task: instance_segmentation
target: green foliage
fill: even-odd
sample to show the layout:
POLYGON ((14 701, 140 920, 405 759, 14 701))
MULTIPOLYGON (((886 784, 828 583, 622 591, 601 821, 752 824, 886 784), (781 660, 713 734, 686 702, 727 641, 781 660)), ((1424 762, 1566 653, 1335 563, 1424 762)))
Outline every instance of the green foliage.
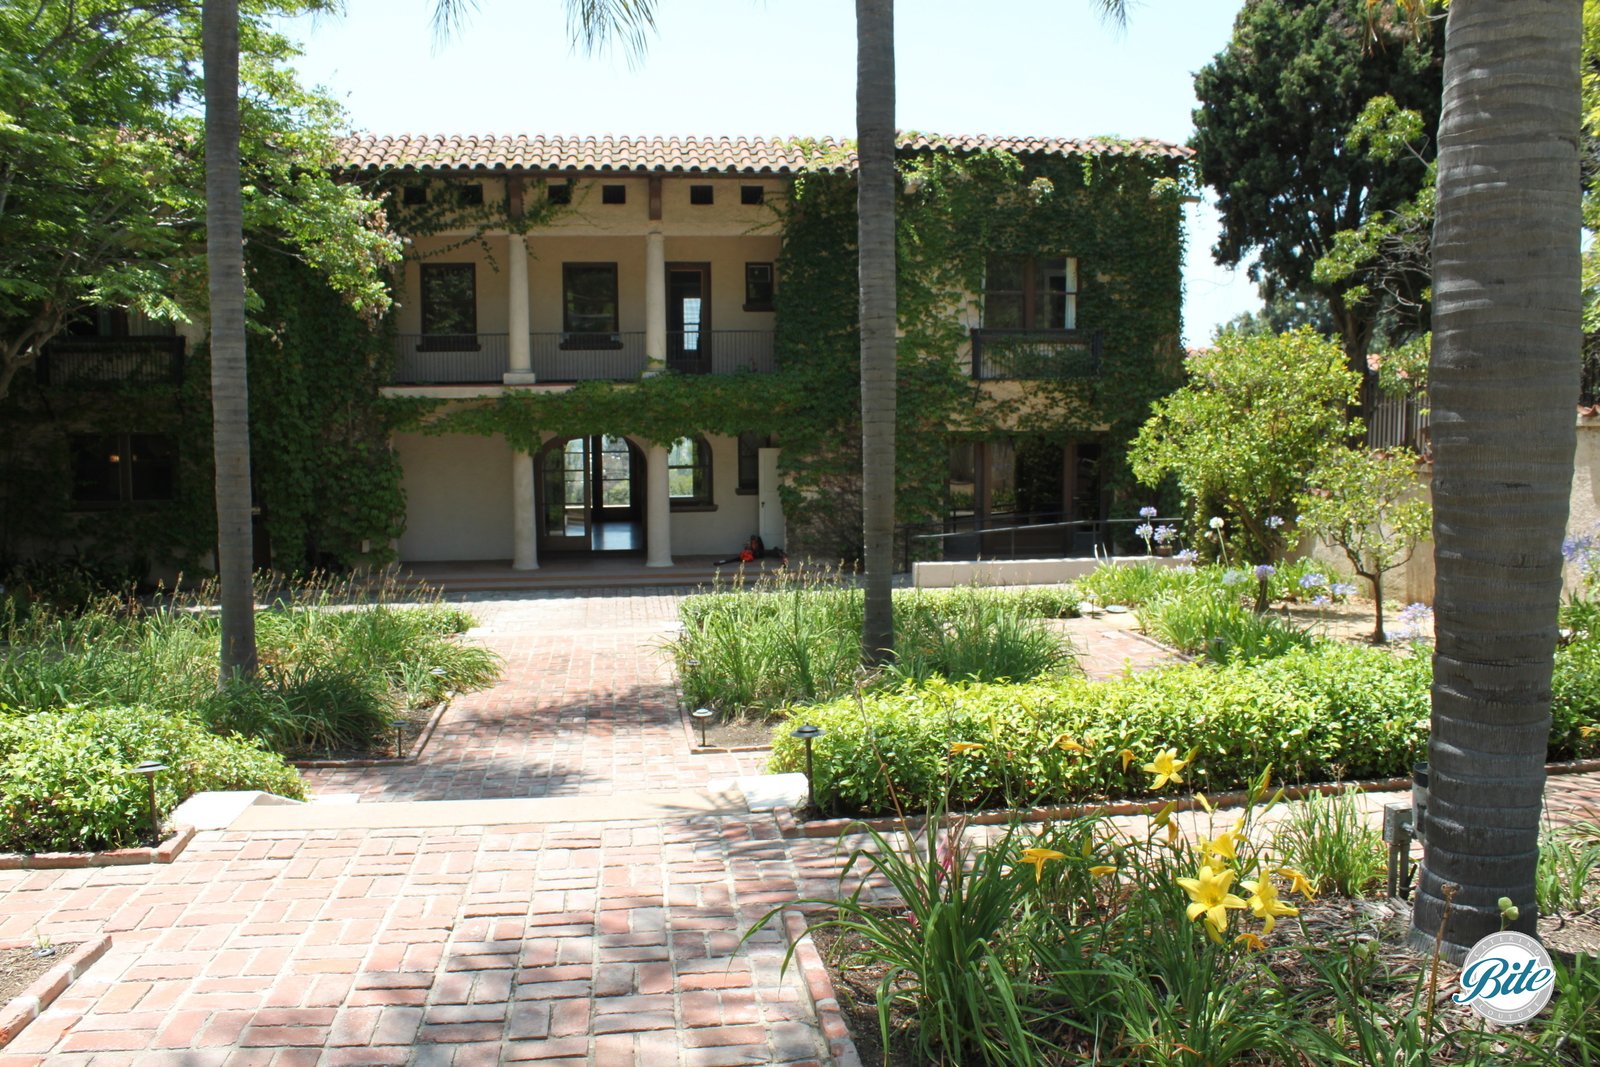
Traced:
POLYGON ((1408 561, 1419 544, 1431 536, 1432 509, 1417 480, 1417 456, 1404 448, 1383 452, 1338 448, 1330 450, 1307 479, 1307 490, 1299 503, 1301 528, 1307 533, 1325 540, 1343 551, 1355 573, 1372 583, 1376 617, 1373 643, 1384 643, 1382 575, 1408 561))
POLYGON ((1315 640, 1310 633, 1288 621, 1271 615, 1261 614, 1242 604, 1236 594, 1225 592, 1221 594, 1166 596, 1146 603, 1138 612, 1144 628, 1163 643, 1191 655, 1198 655, 1217 663, 1277 657, 1297 648, 1309 648, 1315 640))
POLYGON ((1422 129, 1430 133, 1437 127, 1441 94, 1442 19, 1418 36, 1391 11, 1372 15, 1366 0, 1259 0, 1240 10, 1229 46, 1196 75, 1195 147, 1198 170, 1216 194, 1223 228, 1214 253, 1221 264, 1237 264, 1256 253, 1250 276, 1264 282, 1267 293, 1316 290, 1327 294, 1348 358, 1359 367, 1374 325, 1376 301, 1349 291, 1369 280, 1363 269, 1334 282, 1313 278, 1313 263, 1333 247, 1335 234, 1408 201, 1429 178, 1422 159, 1377 160, 1347 144, 1368 100, 1384 95, 1420 113, 1422 129))
MULTIPOLYGON (((203 179, 199 11, 191 4, 163 2, 135 7, 100 0, 72 4, 5 4, 0 10, 0 276, 0 397, 5 397, 13 376, 76 317, 96 307, 133 308, 167 321, 204 317, 203 179)), ((389 304, 381 268, 397 257, 398 243, 383 227, 378 203, 353 184, 335 180, 335 134, 343 120, 335 103, 300 86, 289 67, 292 49, 270 26, 272 15, 319 6, 310 0, 241 4, 241 154, 247 231, 277 237, 356 306, 380 309, 389 304)))
POLYGON ((29 852, 118 848, 149 842, 148 785, 143 777, 121 773, 144 760, 157 760, 170 768, 156 776, 158 814, 164 815, 186 797, 205 790, 261 790, 296 799, 305 797, 299 775, 279 757, 240 737, 217 737, 192 718, 171 709, 140 706, 71 707, 29 714, 0 704, 0 850, 29 852))
POLYGON ((1586 843, 1578 835, 1547 830, 1541 837, 1539 857, 1535 880, 1537 906, 1541 916, 1558 916, 1564 914, 1581 914, 1600 903, 1600 881, 1595 880, 1600 871, 1600 842, 1586 843))
POLYGON ((1192 528, 1205 531, 1211 517, 1224 517, 1226 534, 1240 560, 1270 561, 1280 557, 1293 522, 1273 530, 1266 521, 1273 515, 1289 521, 1297 512, 1296 500, 1309 474, 1357 427, 1347 424, 1346 409, 1356 400, 1359 380, 1336 345, 1304 329, 1274 337, 1223 335, 1216 346, 1189 357, 1190 384, 1158 402, 1130 448, 1130 460, 1139 481, 1152 486, 1172 475, 1192 503, 1192 528))
MULTIPOLYGON (((849 691, 859 675, 863 601, 860 589, 838 587, 832 580, 803 576, 765 579, 752 590, 689 598, 681 605, 684 632, 668 647, 676 662, 686 701, 695 706, 708 706, 727 714, 772 711, 784 705, 831 699, 849 691)), ((888 679, 923 681, 932 677, 1027 680, 1062 667, 1070 660, 1059 637, 1037 620, 1071 611, 1059 592, 967 588, 935 591, 897 590, 894 595, 899 639, 888 679)))
POLYGON ((1287 864, 1303 873, 1319 893, 1333 892, 1344 897, 1362 897, 1382 880, 1386 872, 1386 849, 1380 834, 1369 823, 1354 789, 1332 794, 1314 793, 1304 800, 1291 803, 1277 833, 1275 845, 1287 864))

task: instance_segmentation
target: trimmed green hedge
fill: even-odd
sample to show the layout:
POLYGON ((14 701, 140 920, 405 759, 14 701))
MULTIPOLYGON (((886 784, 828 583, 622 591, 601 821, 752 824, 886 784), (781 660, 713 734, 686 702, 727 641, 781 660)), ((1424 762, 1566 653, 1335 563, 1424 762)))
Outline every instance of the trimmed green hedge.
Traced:
MULTIPOLYGON (((1269 763, 1280 780, 1310 782, 1404 775, 1426 749, 1432 662, 1426 652, 1396 655, 1392 651, 1321 642, 1270 660, 1176 666, 1101 683, 1068 677, 1028 684, 934 684, 866 694, 860 707, 853 698, 788 710, 788 720, 776 730, 772 771, 804 770, 803 746, 787 735, 800 722, 814 722, 828 731, 815 744, 817 805, 832 814, 883 814, 894 810, 889 785, 903 810, 918 811, 947 797, 951 807, 1068 802, 1148 794, 1149 777, 1139 769, 1159 748, 1198 749, 1190 782, 1203 791, 1238 789, 1269 763), (1064 733, 1091 749, 1083 755, 1050 747, 1064 733), (981 743, 983 749, 952 756, 955 742, 981 743), (1124 771, 1118 754, 1127 748, 1139 761, 1124 771)), ((1587 642, 1558 654, 1551 756, 1561 758, 1600 751, 1600 740, 1579 733, 1600 708, 1600 643, 1587 642)))
POLYGON ((25 715, 0 705, 0 851, 84 851, 125 847, 148 842, 148 787, 143 777, 120 773, 145 760, 158 760, 170 769, 155 776, 158 808, 163 816, 188 796, 206 790, 260 790, 300 800, 306 795, 299 774, 280 757, 243 738, 216 736, 194 719, 170 711, 146 707, 72 707, 25 715))

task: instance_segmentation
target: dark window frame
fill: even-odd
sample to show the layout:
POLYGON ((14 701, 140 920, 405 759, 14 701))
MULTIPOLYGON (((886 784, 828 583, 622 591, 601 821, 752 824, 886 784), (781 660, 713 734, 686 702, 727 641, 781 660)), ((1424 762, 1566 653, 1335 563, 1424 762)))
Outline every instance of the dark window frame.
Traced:
POLYGON ((622 205, 627 203, 627 185, 611 183, 601 185, 601 202, 605 205, 622 205))
POLYGON ((670 510, 709 510, 715 507, 712 451, 708 441, 702 435, 692 435, 675 440, 669 445, 667 464, 670 510), (672 494, 671 487, 674 472, 690 471, 693 491, 690 495, 672 494), (674 452, 680 442, 687 442, 694 448, 690 463, 674 462, 674 452))
POLYGON ((481 183, 460 184, 456 188, 456 198, 458 205, 468 207, 482 206, 484 202, 484 189, 481 183))
POLYGON ((419 350, 478 350, 476 263, 470 262, 420 263, 420 320, 421 336, 419 350), (469 330, 440 330, 432 328, 440 324, 436 321, 437 311, 431 304, 431 291, 446 273, 466 273, 470 279, 471 298, 468 319, 469 330))
POLYGON ((562 263, 562 349, 613 349, 622 347, 620 332, 620 301, 617 263, 577 261, 562 263), (611 321, 609 329, 590 329, 578 330, 573 328, 571 300, 572 290, 571 278, 575 271, 604 270, 609 271, 611 287, 611 321))
POLYGON ((174 435, 136 432, 72 433, 67 442, 73 474, 70 497, 74 510, 103 510, 136 507, 160 506, 177 500, 179 493, 180 461, 177 439, 174 435), (114 483, 115 495, 82 496, 81 461, 84 452, 106 453, 107 448, 106 470, 102 471, 101 484, 109 489, 114 483), (166 489, 155 493, 140 489, 140 450, 161 449, 166 453, 164 463, 154 468, 159 472, 162 466, 169 469, 155 476, 166 489))
POLYGON ((1077 298, 1081 292, 1081 279, 1076 256, 1063 254, 1049 256, 991 255, 986 268, 983 293, 983 329, 1015 329, 1028 331, 1077 330, 1077 298), (1062 271, 1076 283, 1061 294, 1067 299, 1062 307, 1071 309, 1072 324, 1058 327, 1039 324, 1047 311, 1039 307, 1038 297, 1041 278, 1049 269, 1045 264, 1058 259, 1062 262, 1062 271), (1002 297, 1021 298, 1021 323, 1014 326, 996 326, 992 321, 991 298, 1002 297), (996 289, 991 287, 992 265, 997 260, 1021 265, 1021 288, 996 289))
POLYGON ((570 182, 553 183, 546 186, 546 198, 549 203, 557 205, 571 205, 573 197, 573 188, 570 182))
POLYGON ((736 455, 737 469, 735 492, 740 495, 753 495, 759 493, 759 449, 772 447, 770 434, 747 431, 737 435, 737 451, 736 455))
POLYGON ((752 185, 746 184, 740 186, 740 203, 745 206, 759 206, 765 204, 765 187, 761 185, 752 185))
POLYGON ((428 188, 424 185, 410 184, 402 187, 401 202, 403 206, 418 206, 425 205, 428 201, 428 188))
POLYGON ((689 203, 693 206, 712 206, 715 200, 714 185, 705 183, 698 183, 689 185, 689 203))
POLYGON ((745 298, 742 310, 749 312, 769 312, 774 310, 776 282, 775 264, 771 261, 746 261, 745 266, 745 298), (766 274, 764 299, 760 294, 758 285, 753 276, 753 268, 765 268, 766 274))

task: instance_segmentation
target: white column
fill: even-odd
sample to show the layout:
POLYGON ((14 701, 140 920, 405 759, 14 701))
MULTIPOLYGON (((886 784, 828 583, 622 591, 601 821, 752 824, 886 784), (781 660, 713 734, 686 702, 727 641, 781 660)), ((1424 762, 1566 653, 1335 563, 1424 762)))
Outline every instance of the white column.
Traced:
POLYGON ((646 376, 665 370, 667 351, 667 322, 666 265, 664 234, 657 226, 647 231, 646 244, 645 314, 646 318, 645 349, 647 360, 646 376))
POLYGON ((507 265, 509 358, 508 367, 503 379, 506 384, 532 384, 536 379, 531 366, 529 297, 526 238, 521 234, 513 233, 508 235, 507 265))
POLYGON ((513 453, 512 475, 513 541, 514 554, 512 566, 516 570, 538 570, 533 456, 517 449, 513 453))
POLYGON ((770 548, 785 546, 785 523, 779 491, 778 448, 759 448, 758 453, 758 531, 764 545, 770 548))
POLYGON ((646 567, 672 567, 668 462, 668 451, 666 447, 651 443, 646 449, 646 567))

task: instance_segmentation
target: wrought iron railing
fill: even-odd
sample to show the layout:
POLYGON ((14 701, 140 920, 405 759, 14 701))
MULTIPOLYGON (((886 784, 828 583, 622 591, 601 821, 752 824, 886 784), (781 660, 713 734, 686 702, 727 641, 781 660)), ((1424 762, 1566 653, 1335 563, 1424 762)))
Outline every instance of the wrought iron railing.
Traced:
POLYGON ((1428 398, 1425 392, 1409 397, 1397 396, 1380 389, 1375 376, 1368 376, 1362 387, 1362 412, 1366 427, 1366 443, 1368 448, 1376 449, 1404 447, 1420 453, 1428 451, 1428 398))
POLYGON ((1182 544, 1183 518, 1169 517, 1096 520, 1068 520, 1063 512, 1014 512, 952 518, 939 523, 905 524, 896 528, 896 564, 899 571, 910 571, 913 561, 1052 558, 1109 558, 1119 555, 1144 555, 1147 545, 1135 531, 1148 521, 1152 528, 1169 527, 1174 531, 1164 546, 1151 544, 1158 552, 1171 551, 1182 544))
POLYGON ((500 382, 507 368, 507 334, 440 335, 436 334, 403 334, 396 337, 397 357, 393 379, 395 384, 479 384, 500 382))
POLYGON ((1099 375, 1102 352, 1102 336, 1098 331, 973 329, 971 333, 972 377, 979 380, 1088 378, 1099 375))
POLYGON ((134 384, 182 384, 186 340, 180 336, 156 336, 62 338, 48 344, 36 365, 36 376, 42 386, 92 386, 134 384))
MULTIPOLYGON (((562 383, 589 380, 637 380, 648 368, 642 331, 611 333, 542 332, 530 334, 530 368, 537 382, 562 383)), ((501 382, 510 365, 507 334, 446 335, 404 334, 398 336, 394 384, 488 384, 501 382)), ((735 330, 679 331, 668 334, 667 368, 675 372, 700 374, 769 373, 775 370, 773 331, 735 330)))
POLYGON ((538 382, 568 382, 588 380, 631 380, 640 378, 647 366, 643 332, 630 332, 587 334, 555 332, 533 334, 531 340, 532 370, 538 382))
POLYGON ((741 372, 771 373, 775 370, 774 332, 759 330, 712 330, 708 331, 684 331, 668 333, 668 368, 683 373, 714 374, 728 374, 741 372))

